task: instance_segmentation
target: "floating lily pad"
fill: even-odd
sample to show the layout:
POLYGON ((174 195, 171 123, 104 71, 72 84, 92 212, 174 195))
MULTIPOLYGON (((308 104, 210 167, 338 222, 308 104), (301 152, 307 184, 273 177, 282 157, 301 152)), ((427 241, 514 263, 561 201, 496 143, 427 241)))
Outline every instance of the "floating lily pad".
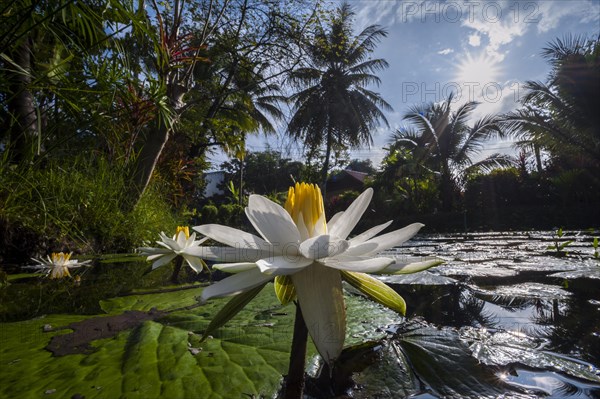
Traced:
POLYGON ((485 329, 469 328, 462 329, 446 328, 441 329, 414 318, 399 326, 393 339, 384 339, 376 346, 371 346, 379 359, 353 374, 357 385, 351 392, 354 399, 379 397, 413 397, 434 398, 441 397, 474 398, 527 398, 552 396, 561 398, 564 389, 585 389, 578 397, 595 398, 600 392, 600 372, 589 364, 543 350, 538 339, 502 332, 492 333, 485 329), (548 386, 547 381, 552 381, 553 386, 548 386), (542 375, 546 378, 535 378, 542 375))
POLYGON ((379 279, 387 284, 408 285, 449 285, 458 284, 457 280, 444 276, 442 276, 426 271, 415 273, 416 274, 382 276, 378 276, 379 279))
POLYGON ((483 364, 501 366, 517 363, 534 368, 563 372, 573 377, 583 379, 595 383, 600 394, 600 371, 589 364, 581 361, 576 361, 567 357, 542 349, 546 341, 522 333, 505 331, 491 332, 487 330, 469 328, 465 328, 460 331, 461 337, 467 341, 474 356, 483 364))
MULTIPOLYGON (((0 396, 8 398, 39 397, 50 391, 54 397, 69 398, 77 394, 89 398, 150 398, 157 397, 180 398, 239 398, 263 395, 270 398, 278 392, 282 377, 287 371, 295 310, 293 305, 281 306, 275 295, 272 284, 268 284, 265 289, 229 322, 213 333, 213 337, 201 342, 201 336, 211 319, 228 299, 210 301, 205 305, 198 307, 196 299, 202 288, 180 289, 167 288, 166 292, 148 291, 102 301, 102 308, 111 315, 87 316, 52 315, 44 318, 20 322, 0 324, 0 335, 3 344, 0 350, 0 396), (69 324, 80 322, 105 322, 102 328, 110 329, 110 319, 131 312, 147 312, 154 308, 164 313, 145 321, 141 319, 127 330, 118 331, 109 338, 99 335, 92 335, 89 344, 84 347, 86 353, 55 357, 45 348, 54 336, 72 334, 69 324), (49 332, 43 332, 44 325, 49 332)), ((358 296, 348 295, 346 299, 348 308, 347 345, 387 336, 385 326, 399 322, 403 319, 392 311, 358 296)), ((309 356, 316 356, 314 346, 309 342, 309 356)))

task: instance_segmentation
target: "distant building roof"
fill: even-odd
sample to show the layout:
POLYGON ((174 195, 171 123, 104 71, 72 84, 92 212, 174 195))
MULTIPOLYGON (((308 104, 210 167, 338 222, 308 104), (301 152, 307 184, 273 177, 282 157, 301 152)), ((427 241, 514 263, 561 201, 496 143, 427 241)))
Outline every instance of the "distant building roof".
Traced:
POLYGON ((367 173, 355 171, 349 169, 345 169, 344 172, 353 177, 361 182, 364 182, 364 179, 369 176, 368 175, 367 173))
POLYGON ((327 187, 326 194, 328 199, 345 191, 354 190, 359 191, 363 189, 365 179, 369 175, 366 173, 346 169, 331 176, 327 182, 327 187))

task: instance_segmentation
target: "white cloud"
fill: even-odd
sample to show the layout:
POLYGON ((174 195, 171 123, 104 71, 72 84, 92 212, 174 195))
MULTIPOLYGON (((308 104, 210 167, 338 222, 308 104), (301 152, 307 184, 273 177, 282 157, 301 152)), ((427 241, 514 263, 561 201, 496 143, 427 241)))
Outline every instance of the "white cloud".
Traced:
POLYGON ((360 1, 351 3, 355 8, 356 15, 355 18, 355 27, 356 31, 360 31, 370 25, 377 24, 385 26, 389 26, 395 23, 397 5, 395 1, 379 0, 370 0, 368 1, 360 1))
POLYGON ((474 47, 479 47, 481 43, 481 37, 479 34, 475 33, 468 36, 468 44, 474 47))
POLYGON ((450 48, 447 48, 437 52, 437 54, 443 55, 447 55, 454 52, 454 50, 450 48))
POLYGON ((499 62, 503 60, 506 54, 501 47, 510 44, 514 39, 524 35, 529 27, 522 19, 516 18, 509 12, 510 8, 503 11, 497 3, 474 3, 478 5, 471 8, 468 17, 463 20, 462 25, 477 31, 469 36, 469 44, 476 43, 476 39, 472 36, 479 36, 479 44, 481 44, 480 37, 484 36, 488 38, 488 44, 485 48, 486 54, 499 62), (497 8, 493 8, 493 12, 490 11, 491 7, 485 7, 490 4, 496 4, 497 8))
POLYGON ((514 110, 519 107, 518 99, 523 93, 523 83, 515 80, 500 82, 488 85, 486 92, 480 91, 475 94, 474 100, 480 103, 472 114, 472 119, 475 120, 479 119, 486 115, 495 115, 505 113, 514 110))
POLYGON ((571 16, 578 18, 580 22, 587 23, 600 21, 600 3, 596 1, 586 0, 574 0, 569 2, 557 1, 540 1, 529 7, 526 12, 523 12, 522 18, 526 19, 528 23, 533 23, 537 25, 537 31, 543 33, 558 27, 561 19, 571 16))

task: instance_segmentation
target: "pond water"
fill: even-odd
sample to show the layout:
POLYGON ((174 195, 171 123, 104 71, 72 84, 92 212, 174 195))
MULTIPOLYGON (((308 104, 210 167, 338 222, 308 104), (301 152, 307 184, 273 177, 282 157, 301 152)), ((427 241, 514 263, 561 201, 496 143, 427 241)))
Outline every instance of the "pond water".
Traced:
MULTIPOLYGON (((429 326, 433 326, 450 335, 455 333, 479 364, 496 369, 495 374, 512 388, 506 395, 517 397, 573 397, 600 398, 600 372, 597 368, 600 362, 600 261, 594 257, 593 235, 580 232, 567 232, 558 242, 574 241, 560 253, 547 247, 555 245, 557 238, 554 232, 512 232, 508 233, 492 233, 422 236, 391 252, 399 256, 436 254, 445 260, 445 264, 418 275, 382 277, 382 279, 402 294, 409 305, 408 318, 420 318, 429 326)), ((437 397, 438 387, 428 387, 425 380, 424 397, 437 397)))
MULTIPOLYGON (((419 236, 389 253, 398 256, 437 256, 445 260, 445 264, 416 275, 381 277, 407 300, 406 319, 349 293, 347 347, 331 379, 311 347, 306 397, 401 398, 600 398, 600 260, 594 258, 593 237, 599 233, 567 232, 558 242, 574 241, 561 251, 547 248, 557 242, 554 232, 512 232, 419 236)), ((280 307, 267 288, 235 318, 206 341, 199 341, 211 318, 226 302, 216 301, 200 308, 195 300, 203 283, 195 282, 195 276, 183 272, 178 286, 165 286, 171 275, 167 267, 148 272, 148 265, 136 258, 106 257, 84 273, 80 286, 19 276, 0 288, 0 343, 0 397, 59 397, 63 398, 170 397, 194 398, 211 397, 276 397, 282 374, 286 372, 294 308, 280 307), (68 347, 68 355, 55 357, 48 351, 50 339, 80 328, 71 323, 104 321, 94 325, 95 336, 79 346, 68 347), (126 311, 147 311, 157 307, 160 313, 146 313, 139 321, 126 311), (114 316, 129 315, 126 328, 116 327, 114 316)))

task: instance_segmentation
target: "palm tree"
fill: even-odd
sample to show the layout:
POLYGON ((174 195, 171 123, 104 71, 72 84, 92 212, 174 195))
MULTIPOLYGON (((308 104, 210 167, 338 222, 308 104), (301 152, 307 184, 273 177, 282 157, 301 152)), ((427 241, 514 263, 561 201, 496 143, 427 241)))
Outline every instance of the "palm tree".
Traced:
MULTIPOLYGON (((85 56, 102 50, 102 43, 108 38, 100 14, 109 7, 64 0, 45 2, 26 0, 16 0, 2 5, 2 23, 0 27, 0 122, 0 141, 4 144, 3 149, 12 163, 29 163, 35 154, 40 155, 43 141, 42 132, 46 135, 54 126, 48 123, 54 116, 52 110, 60 109, 64 111, 77 110, 86 97, 82 93, 89 90, 88 81, 82 86, 78 69, 85 68, 78 63, 85 56)), ((124 17, 119 12, 111 9, 112 15, 118 18, 124 17)))
POLYGON ((521 100, 524 107, 505 116, 504 126, 510 134, 519 139, 519 143, 545 149, 552 155, 575 160, 580 164, 599 166, 600 154, 600 101, 598 94, 600 90, 600 38, 589 40, 582 36, 568 36, 550 43, 541 53, 552 64, 552 70, 547 83, 528 81, 525 86, 527 93, 521 100))
POLYGON ((440 187, 442 206, 445 211, 451 210, 454 203, 454 198, 460 184, 469 173, 475 170, 482 170, 487 171, 500 166, 510 166, 514 163, 510 157, 502 154, 495 154, 475 163, 474 156, 484 149, 485 142, 495 135, 501 136, 502 134, 498 127, 496 118, 488 115, 477 121, 471 126, 467 123, 478 102, 468 102, 458 107, 456 111, 451 110, 454 96, 452 92, 443 103, 433 103, 412 107, 405 116, 405 120, 412 122, 418 133, 404 132, 397 132, 395 138, 404 142, 404 147, 408 148, 419 157, 418 162, 439 175, 441 180, 440 187))
POLYGON ((302 140, 309 149, 314 151, 325 146, 325 159, 321 172, 322 186, 324 191, 332 151, 348 148, 356 148, 363 144, 372 144, 371 129, 377 126, 381 119, 387 126, 387 121, 381 109, 392 110, 391 106, 377 93, 367 89, 368 85, 380 83, 380 79, 372 73, 388 67, 388 63, 382 59, 372 59, 368 58, 381 38, 387 36, 387 32, 378 25, 369 26, 356 36, 352 36, 352 18, 354 13, 348 4, 344 3, 336 11, 327 29, 318 26, 313 42, 306 45, 309 64, 290 73, 289 80, 298 91, 290 97, 294 113, 288 125, 288 134, 295 140, 302 140))

